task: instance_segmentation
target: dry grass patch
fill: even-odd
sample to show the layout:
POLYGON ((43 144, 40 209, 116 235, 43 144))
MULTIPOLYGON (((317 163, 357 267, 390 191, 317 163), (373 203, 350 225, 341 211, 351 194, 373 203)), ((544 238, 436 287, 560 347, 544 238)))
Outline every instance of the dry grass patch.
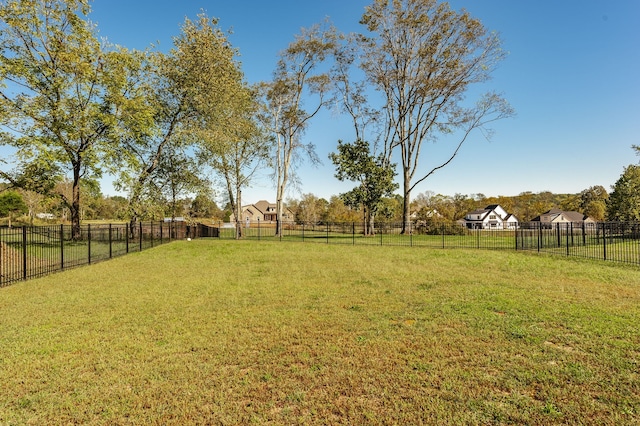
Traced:
POLYGON ((640 358, 640 270, 627 267, 501 252, 428 250, 411 248, 337 246, 202 240, 176 243, 99 264, 0 289, 0 424, 489 424, 512 423, 541 424, 630 424, 640 420, 639 362, 640 358))

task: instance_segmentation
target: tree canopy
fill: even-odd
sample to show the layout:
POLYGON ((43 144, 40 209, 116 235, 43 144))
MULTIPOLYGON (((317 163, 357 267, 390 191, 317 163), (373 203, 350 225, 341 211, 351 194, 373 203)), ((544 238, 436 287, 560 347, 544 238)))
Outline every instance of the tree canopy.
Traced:
POLYGON ((318 24, 303 30, 296 38, 281 54, 272 81, 262 84, 263 105, 262 122, 266 129, 273 137, 272 151, 271 155, 276 189, 276 210, 277 216, 276 235, 280 235, 283 209, 283 202, 288 186, 296 179, 295 172, 296 163, 305 154, 312 163, 318 162, 313 143, 305 143, 303 136, 310 122, 327 103, 330 90, 330 75, 320 67, 335 49, 335 31, 318 24))
POLYGON ((366 141, 359 140, 351 144, 338 141, 338 152, 328 155, 336 167, 336 178, 342 181, 346 180, 358 182, 358 186, 346 193, 341 195, 346 205, 356 208, 362 207, 364 211, 365 235, 374 235, 373 220, 384 196, 390 196, 398 186, 394 181, 395 173, 395 166, 387 163, 383 155, 375 157, 370 154, 370 147, 366 141))
POLYGON ((486 82, 497 65, 505 56, 498 35, 487 31, 484 26, 465 11, 459 12, 453 11, 446 2, 440 3, 435 0, 375 0, 365 11, 361 21, 369 33, 359 38, 361 52, 360 65, 369 83, 380 92, 384 100, 385 121, 383 135, 385 152, 389 159, 395 153, 399 155, 402 172, 405 223, 410 221, 410 192, 429 176, 452 161, 473 130, 485 128, 486 123, 513 115, 513 110, 498 93, 489 93, 481 97, 475 105, 468 105, 465 96, 473 84, 486 82), (450 156, 425 174, 417 175, 424 142, 434 141, 441 135, 453 135, 457 137, 450 156))
POLYGON ((79 235, 80 207, 80 182, 82 178, 100 176, 105 165, 105 152, 115 150, 110 131, 119 108, 116 100, 123 89, 122 80, 118 78, 122 65, 122 53, 116 49, 108 49, 97 38, 95 28, 85 18, 89 12, 88 0, 36 0, 31 2, 8 0, 0 4, 0 136, 2 143, 15 147, 18 170, 14 176, 4 173, 4 177, 16 184, 26 185, 16 175, 33 179, 33 170, 43 170, 45 175, 68 175, 73 183, 71 196, 59 194, 71 212, 74 238, 79 235))
POLYGON ((9 217, 9 227, 11 227, 11 220, 12 216, 19 214, 26 213, 28 210, 28 208, 20 194, 14 191, 8 191, 0 193, 0 217, 9 217))
POLYGON ((611 221, 640 221, 640 165, 628 165, 620 177, 613 186, 613 190, 609 195, 607 206, 607 219, 611 221))

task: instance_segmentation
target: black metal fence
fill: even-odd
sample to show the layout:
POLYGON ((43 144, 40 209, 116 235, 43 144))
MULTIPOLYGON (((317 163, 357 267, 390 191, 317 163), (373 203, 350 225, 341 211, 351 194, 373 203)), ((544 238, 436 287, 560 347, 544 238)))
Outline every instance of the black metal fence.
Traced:
MULTIPOLYGON (((298 241, 331 244, 414 246, 436 248, 463 248, 505 250, 523 250, 567 256, 573 256, 640 265, 640 223, 601 222, 597 223, 561 223, 547 224, 536 222, 520 224, 519 228, 507 229, 468 229, 457 224, 447 223, 410 223, 403 234, 401 223, 377 223, 374 235, 365 236, 363 224, 356 223, 283 223, 281 235, 276 237, 274 223, 255 222, 243 226, 242 232, 245 239, 271 239, 275 237, 284 241, 298 241)), ((235 238, 235 228, 220 226, 220 238, 235 238)))
MULTIPOLYGON (((276 236, 275 223, 256 222, 242 225, 242 239, 292 241, 331 244, 410 246, 434 248, 454 248, 533 251, 640 265, 640 223, 559 223, 555 224, 523 223, 516 229, 469 229, 452 223, 408 224, 404 233, 401 223, 377 223, 374 235, 364 235, 364 226, 360 223, 283 223, 281 234, 276 236)), ((147 222, 131 227, 127 224, 82 225, 80 238, 72 239, 70 225, 0 228, 0 287, 18 281, 139 251, 178 239, 210 237, 234 239, 236 231, 234 227, 222 224, 211 226, 171 222, 147 222)))
POLYGON ((141 222, 133 226, 126 224, 82 225, 79 238, 72 239, 71 226, 65 225, 26 227, 0 228, 0 288, 13 282, 36 277, 74 267, 93 263, 160 245, 177 239, 192 238, 203 236, 217 236, 217 229, 200 225, 188 225, 182 222, 141 222))

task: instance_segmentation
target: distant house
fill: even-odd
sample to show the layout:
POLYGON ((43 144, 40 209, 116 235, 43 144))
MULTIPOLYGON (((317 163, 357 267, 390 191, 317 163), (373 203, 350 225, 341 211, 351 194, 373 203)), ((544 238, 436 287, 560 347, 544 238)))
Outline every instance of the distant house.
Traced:
MULTIPOLYGON (((242 206, 242 221, 257 222, 274 222, 277 220, 276 203, 270 203, 264 199, 256 203, 242 206)), ((284 207, 283 216, 283 221, 294 221, 294 215, 292 211, 286 207, 284 207)), ((232 214, 230 218, 230 222, 235 222, 235 215, 232 214)))
POLYGON ((575 211, 563 211, 559 209, 552 209, 532 219, 532 222, 539 222, 543 225, 550 226, 557 223, 591 224, 595 224, 596 222, 593 218, 575 211))
POLYGON ((512 214, 507 213, 501 206, 496 204, 487 206, 486 208, 477 210, 467 213, 464 219, 464 225, 470 229, 514 229, 518 228, 518 219, 512 214))

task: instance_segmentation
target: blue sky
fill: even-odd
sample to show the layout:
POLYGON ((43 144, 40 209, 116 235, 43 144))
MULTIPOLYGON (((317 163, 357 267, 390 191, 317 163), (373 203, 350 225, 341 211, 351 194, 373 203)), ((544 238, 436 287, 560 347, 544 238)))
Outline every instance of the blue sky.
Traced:
MULTIPOLYGON (((427 191, 448 195, 482 193, 488 196, 515 195, 525 191, 564 193, 577 193, 593 185, 603 185, 608 191, 627 165, 639 162, 630 146, 640 142, 640 0, 454 0, 450 2, 453 9, 465 8, 489 29, 500 33, 504 48, 510 52, 484 89, 501 92, 516 110, 517 116, 494 124, 495 135, 489 142, 476 132, 454 161, 418 186, 412 195, 427 191)), ((329 17, 340 30, 347 32, 364 30, 358 22, 369 0, 94 0, 91 19, 98 24, 100 35, 126 47, 142 49, 156 42, 160 50, 168 50, 185 17, 194 18, 202 9, 211 17, 218 17, 220 29, 233 31, 229 41, 240 50, 240 59, 247 81, 251 83, 270 79, 279 51, 283 50, 301 29, 329 17)), ((323 165, 316 168, 306 165, 300 168, 301 189, 289 192, 290 197, 299 198, 303 192, 327 198, 351 189, 353 183, 340 183, 334 177, 334 168, 326 155, 336 149, 337 140, 351 141, 354 133, 348 121, 327 112, 318 117, 306 134, 306 140, 314 143, 323 165)), ((442 140, 437 143, 425 145, 420 162, 425 170, 437 164, 451 152, 453 141, 442 140)), ((244 191, 244 203, 275 199, 275 191, 266 170, 250 190, 244 191)), ((102 192, 111 193, 106 186, 102 192)))

